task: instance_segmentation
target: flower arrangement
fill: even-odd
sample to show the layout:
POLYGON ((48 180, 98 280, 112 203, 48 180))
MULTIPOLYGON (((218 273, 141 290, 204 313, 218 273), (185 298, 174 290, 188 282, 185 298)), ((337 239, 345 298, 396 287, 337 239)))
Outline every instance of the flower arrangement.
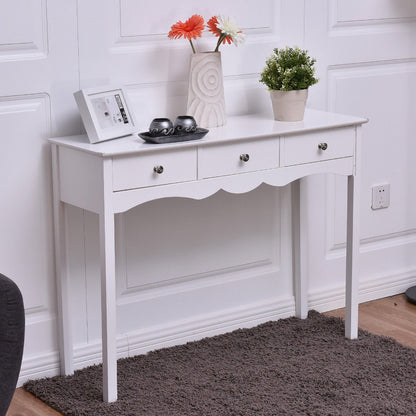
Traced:
MULTIPOLYGON (((222 44, 230 44, 232 43, 237 46, 245 41, 245 36, 237 25, 234 19, 221 15, 211 17, 207 23, 208 30, 218 38, 218 40, 214 51, 217 52, 222 44)), ((193 53, 197 53, 192 40, 202 36, 205 27, 205 23, 202 16, 195 14, 185 21, 186 22, 179 21, 172 26, 168 36, 171 39, 185 38, 189 40, 193 53)))
POLYGON ((287 47, 284 49, 275 48, 272 56, 266 60, 266 65, 261 74, 260 82, 264 83, 270 90, 290 91, 306 89, 310 86, 318 82, 318 79, 314 77, 315 71, 314 65, 317 60, 310 57, 307 50, 302 50, 298 47, 293 48, 287 47))

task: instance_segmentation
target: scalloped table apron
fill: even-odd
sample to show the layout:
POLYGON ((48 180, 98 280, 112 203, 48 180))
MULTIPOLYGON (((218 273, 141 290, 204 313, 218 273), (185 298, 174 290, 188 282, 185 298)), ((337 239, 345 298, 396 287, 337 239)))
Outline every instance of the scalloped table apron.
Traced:
POLYGON ((222 68, 220 52, 205 52, 201 53, 192 54, 190 62, 189 83, 188 95, 187 114, 193 116, 197 122, 198 126, 206 128, 222 126, 226 124, 226 119, 224 93, 222 68))

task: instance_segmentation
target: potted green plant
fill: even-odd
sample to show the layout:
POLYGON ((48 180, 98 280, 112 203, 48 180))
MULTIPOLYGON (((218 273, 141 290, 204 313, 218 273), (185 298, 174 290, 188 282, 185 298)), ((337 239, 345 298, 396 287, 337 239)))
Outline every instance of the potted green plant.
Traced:
POLYGON ((287 47, 283 49, 274 48, 274 53, 266 61, 266 65, 261 74, 260 82, 264 83, 269 88, 275 120, 286 121, 298 121, 303 119, 306 102, 308 95, 308 88, 318 82, 318 79, 314 77, 315 71, 314 65, 317 60, 310 57, 307 50, 302 50, 298 47, 287 47))

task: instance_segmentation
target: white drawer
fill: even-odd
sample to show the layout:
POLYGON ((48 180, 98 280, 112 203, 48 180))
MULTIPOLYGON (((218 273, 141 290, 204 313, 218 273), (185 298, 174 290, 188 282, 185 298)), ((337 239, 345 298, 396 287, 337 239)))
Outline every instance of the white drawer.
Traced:
POLYGON ((113 190, 118 191, 166 184, 194 180, 196 179, 196 149, 177 150, 166 152, 151 152, 146 154, 115 157, 113 160, 113 190), (162 167, 163 172, 159 173, 155 171, 155 167, 162 167))
POLYGON ((318 132, 282 137, 281 160, 281 166, 287 166, 327 160, 352 156, 354 152, 355 132, 355 128, 341 128, 333 130, 324 130, 318 132))
POLYGON ((198 176, 200 179, 205 178, 236 174, 274 168, 279 166, 279 138, 272 138, 252 141, 241 141, 228 144, 202 147, 198 151, 198 176), (242 160, 248 156, 248 161, 242 160))

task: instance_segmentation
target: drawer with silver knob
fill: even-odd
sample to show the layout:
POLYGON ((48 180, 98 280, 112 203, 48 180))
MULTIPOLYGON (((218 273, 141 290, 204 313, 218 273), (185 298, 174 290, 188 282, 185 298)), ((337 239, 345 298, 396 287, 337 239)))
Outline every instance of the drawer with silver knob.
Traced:
POLYGON ((270 138, 251 141, 240 141, 221 145, 209 146, 205 146, 198 149, 198 175, 199 179, 242 173, 275 168, 279 166, 279 138, 270 138))
POLYGON ((282 137, 281 150, 281 157, 280 162, 281 166, 289 166, 301 164, 328 160, 353 156, 354 152, 355 134, 355 128, 341 128, 329 131, 321 131, 298 135, 290 135, 282 137))
POLYGON ((113 190, 118 191, 187 181, 195 180, 197 175, 197 152, 195 148, 178 150, 166 152, 152 152, 126 156, 115 157, 113 160, 113 190))

